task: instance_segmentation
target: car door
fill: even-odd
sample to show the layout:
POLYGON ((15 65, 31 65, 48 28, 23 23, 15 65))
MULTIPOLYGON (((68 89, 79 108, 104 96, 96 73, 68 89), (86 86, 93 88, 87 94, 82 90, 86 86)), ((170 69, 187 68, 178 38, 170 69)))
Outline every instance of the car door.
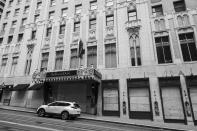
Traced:
POLYGON ((56 109, 58 104, 58 102, 54 102, 49 104, 48 105, 46 109, 45 109, 47 113, 53 114, 56 113, 56 109))
POLYGON ((58 105, 56 109, 56 113, 60 114, 60 113, 66 109, 66 107, 70 105, 71 104, 67 103, 61 102, 63 103, 58 103, 58 105))

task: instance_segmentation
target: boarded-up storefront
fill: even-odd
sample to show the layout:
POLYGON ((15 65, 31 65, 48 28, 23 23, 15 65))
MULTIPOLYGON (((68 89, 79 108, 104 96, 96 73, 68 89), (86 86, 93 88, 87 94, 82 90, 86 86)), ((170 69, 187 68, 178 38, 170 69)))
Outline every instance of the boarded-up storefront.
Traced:
POLYGON ((189 96, 191 103, 192 110, 193 114, 193 119, 196 126, 197 124, 197 76, 192 76, 194 77, 187 77, 187 84, 188 88, 189 96))
POLYGON ((159 78, 159 83, 161 94, 162 106, 163 110, 164 120, 166 122, 176 122, 185 123, 185 115, 183 105, 183 103, 181 91, 180 78, 178 77, 175 77, 171 78, 159 78))
POLYGON ((111 80, 109 81, 102 81, 103 97, 103 115, 108 116, 120 116, 119 98, 119 85, 117 80, 111 80))
POLYGON ((128 90, 129 104, 129 114, 130 118, 137 119, 152 119, 152 111, 150 99, 149 83, 148 79, 131 79, 127 81, 128 90))

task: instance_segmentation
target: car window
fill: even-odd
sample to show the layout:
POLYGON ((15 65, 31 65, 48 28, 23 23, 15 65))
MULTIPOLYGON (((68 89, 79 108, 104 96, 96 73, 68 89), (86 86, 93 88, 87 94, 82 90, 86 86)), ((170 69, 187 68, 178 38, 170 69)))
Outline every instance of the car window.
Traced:
POLYGON ((70 106, 70 103, 58 103, 58 106, 70 106))
POLYGON ((48 106, 57 106, 58 103, 57 102, 53 102, 53 103, 48 104, 48 106))
POLYGON ((77 105, 75 102, 74 107, 80 108, 78 107, 80 107, 78 103, 77 105))

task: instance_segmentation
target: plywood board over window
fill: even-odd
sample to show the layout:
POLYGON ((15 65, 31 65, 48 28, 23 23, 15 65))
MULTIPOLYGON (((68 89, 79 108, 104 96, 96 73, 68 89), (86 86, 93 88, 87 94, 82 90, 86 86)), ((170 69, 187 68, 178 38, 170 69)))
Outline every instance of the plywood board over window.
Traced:
POLYGON ((111 80, 109 81, 104 81, 102 82, 103 94, 103 115, 110 116, 120 116, 119 100, 119 90, 118 81, 116 80, 111 80))
POLYGON ((135 119, 152 119, 152 111, 150 99, 149 82, 149 80, 147 79, 129 79, 127 82, 128 89, 129 105, 129 114, 130 118, 135 119))
POLYGON ((180 78, 178 77, 174 77, 176 78, 160 78, 159 80, 159 84, 161 93, 161 97, 162 103, 163 113, 164 121, 167 122, 172 122, 185 123, 185 112, 183 106, 183 101, 180 84, 180 78))

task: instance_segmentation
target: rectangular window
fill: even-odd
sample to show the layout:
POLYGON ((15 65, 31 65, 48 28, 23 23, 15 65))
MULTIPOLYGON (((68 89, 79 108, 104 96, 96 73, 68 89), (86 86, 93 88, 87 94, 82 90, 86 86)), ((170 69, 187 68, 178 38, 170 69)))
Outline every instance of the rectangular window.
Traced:
POLYGON ((181 46, 182 53, 183 57, 183 60, 187 62, 188 61, 197 61, 197 49, 195 41, 194 34, 193 32, 189 32, 191 33, 187 33, 179 34, 179 38, 181 46))
POLYGON ((61 70, 62 69, 63 61, 63 57, 64 51, 63 50, 61 51, 56 51, 55 65, 55 70, 61 70))
POLYGON ((91 1, 90 4, 90 10, 96 10, 97 8, 97 1, 95 0, 96 1, 91 1))
POLYGON ((47 53, 42 53, 42 55, 41 66, 40 71, 47 71, 48 61, 49 56, 49 52, 45 52, 47 53))
POLYGON ((59 34, 65 34, 65 26, 66 28, 65 24, 61 25, 60 26, 59 34))
POLYGON ((36 8, 38 10, 40 10, 42 5, 42 2, 38 2, 36 8))
POLYGON ((17 4, 21 4, 22 0, 18 0, 17 3, 17 4))
POLYGON ((50 13, 49 11, 49 18, 50 20, 54 19, 54 17, 55 11, 51 11, 50 13))
POLYGON ((113 0, 106 0, 106 6, 113 6, 113 0))
POLYGON ((62 0, 62 3, 64 3, 68 2, 68 0, 62 0))
POLYGON ((7 23, 3 23, 2 31, 5 31, 7 26, 7 23))
POLYGON ((97 47, 95 46, 91 46, 93 47, 88 47, 87 50, 87 66, 89 67, 93 66, 95 69, 97 66, 97 47))
POLYGON ((14 15, 16 16, 20 15, 19 14, 20 9, 15 9, 15 11, 14 15))
POLYGON ((13 21, 12 24, 11 28, 16 28, 16 25, 17 21, 13 21))
POLYGON ((153 6, 152 8, 152 12, 153 16, 162 16, 163 14, 163 10, 162 5, 156 5, 158 6, 153 6))
POLYGON ((56 1, 55 0, 51 0, 50 6, 55 6, 56 5, 56 1))
POLYGON ((3 74, 5 70, 7 64, 8 58, 2 58, 1 69, 1 73, 3 74))
POLYGON ((21 26, 25 26, 27 21, 27 18, 23 18, 21 22, 21 26))
POLYGON ((10 11, 7 11, 6 14, 5 18, 9 18, 10 14, 10 11))
POLYGON ((48 27, 46 31, 46 37, 50 37, 51 35, 52 27, 48 27))
POLYGON ((25 75, 29 75, 31 67, 32 59, 30 58, 26 60, 25 73, 25 75))
POLYGON ((90 21, 89 25, 89 29, 96 29, 96 19, 90 19, 89 23, 90 21))
POLYGON ((21 42, 23 39, 23 33, 19 34, 18 35, 18 40, 16 41, 21 42))
POLYGON ((82 4, 78 4, 80 5, 75 5, 75 12, 76 14, 80 14, 82 10, 82 4))
POLYGON ((13 36, 9 36, 8 39, 8 44, 10 44, 12 42, 13 38, 13 36))
POLYGON ((29 6, 25 6, 24 13, 24 14, 28 14, 29 12, 29 6))
POLYGON ((164 36, 160 37, 155 37, 156 48, 157 52, 158 64, 171 63, 172 63, 171 48, 170 50, 169 36, 164 36))
POLYGON ((34 16, 34 22, 37 23, 39 19, 39 15, 40 14, 34 16))
POLYGON ((136 10, 132 10, 134 11, 129 11, 128 14, 128 21, 132 21, 137 20, 137 15, 136 10))
POLYGON ((67 15, 67 8, 63 8, 61 11, 61 15, 62 17, 66 17, 67 15))
POLYGON ((80 22, 75 22, 74 25, 74 32, 79 32, 80 30, 80 22))
POLYGON ((31 36, 31 40, 32 40, 36 39, 36 30, 33 30, 31 36))
POLYGON ((12 60, 12 64, 10 72, 10 75, 15 75, 16 68, 18 61, 18 57, 13 57, 12 60))
POLYGON ((0 45, 2 45, 3 41, 3 37, 1 38, 0 39, 0 45))
POLYGON ((106 26, 113 26, 114 24, 114 16, 112 15, 108 16, 106 16, 106 26))
POLYGON ((138 36, 135 36, 134 40, 132 36, 129 40, 130 44, 129 42, 130 46, 130 50, 131 64, 133 66, 140 66, 141 64, 141 56, 140 45, 140 41, 138 36))
POLYGON ((79 61, 78 56, 77 49, 71 49, 71 53, 70 62, 70 68, 75 69, 79 67, 79 61))
POLYGON ((113 68, 117 67, 116 52, 116 44, 114 43, 110 44, 106 44, 105 47, 105 64, 106 68, 113 68))
POLYGON ((12 6, 13 2, 13 0, 10 0, 8 6, 12 6))
POLYGON ((186 10, 185 1, 184 0, 181 0, 173 2, 175 12, 179 12, 184 11, 186 10))

